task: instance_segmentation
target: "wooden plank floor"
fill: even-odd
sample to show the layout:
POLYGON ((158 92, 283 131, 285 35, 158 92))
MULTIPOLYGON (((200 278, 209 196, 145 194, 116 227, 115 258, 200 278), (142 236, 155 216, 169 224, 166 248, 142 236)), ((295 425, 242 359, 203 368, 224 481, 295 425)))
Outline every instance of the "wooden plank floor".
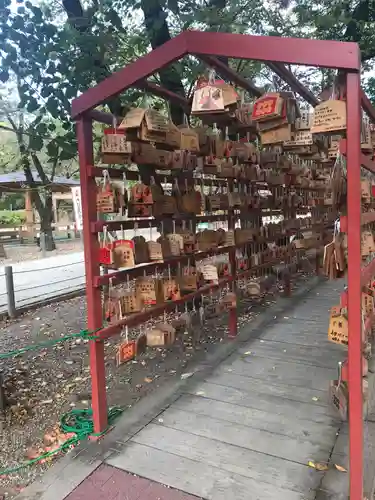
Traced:
POLYGON ((340 424, 333 418, 328 403, 329 380, 337 376, 337 363, 345 357, 343 349, 327 342, 328 309, 338 301, 340 283, 323 283, 287 315, 277 320, 263 331, 260 337, 243 346, 213 373, 182 396, 157 418, 133 437, 124 452, 108 460, 109 464, 208 500, 306 500, 315 498, 323 479, 323 472, 318 472, 307 465, 309 461, 328 462, 334 446, 340 424))

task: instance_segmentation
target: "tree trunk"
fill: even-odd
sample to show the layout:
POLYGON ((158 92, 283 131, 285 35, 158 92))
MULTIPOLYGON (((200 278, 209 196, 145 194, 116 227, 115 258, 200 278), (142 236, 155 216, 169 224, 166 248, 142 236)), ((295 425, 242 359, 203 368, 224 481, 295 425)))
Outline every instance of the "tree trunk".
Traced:
POLYGON ((52 196, 50 192, 46 193, 45 203, 43 208, 42 213, 39 213, 41 230, 40 231, 40 248, 46 251, 52 251, 56 249, 56 245, 54 241, 52 227, 52 196))
MULTIPOLYGON (((144 15, 144 23, 146 30, 152 49, 156 49, 171 39, 169 28, 167 21, 167 16, 160 0, 141 0, 141 5, 144 15)), ((159 70, 160 79, 162 86, 179 95, 185 97, 185 90, 181 78, 176 68, 173 64, 166 68, 159 70)), ((181 107, 171 103, 170 106, 171 119, 175 125, 181 125, 184 121, 184 112, 181 107)))

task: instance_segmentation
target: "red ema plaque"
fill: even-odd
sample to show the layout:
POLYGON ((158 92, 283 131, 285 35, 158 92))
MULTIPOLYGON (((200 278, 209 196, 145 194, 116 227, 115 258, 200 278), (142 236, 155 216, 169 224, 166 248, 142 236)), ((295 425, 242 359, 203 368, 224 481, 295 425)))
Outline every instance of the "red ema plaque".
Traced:
POLYGON ((252 113, 252 118, 255 119, 262 117, 264 117, 275 114, 278 100, 280 98, 277 96, 268 96, 263 99, 259 99, 255 102, 252 113))
POLYGON ((125 131, 124 129, 112 128, 108 128, 104 129, 104 134, 107 135, 125 135, 125 131))

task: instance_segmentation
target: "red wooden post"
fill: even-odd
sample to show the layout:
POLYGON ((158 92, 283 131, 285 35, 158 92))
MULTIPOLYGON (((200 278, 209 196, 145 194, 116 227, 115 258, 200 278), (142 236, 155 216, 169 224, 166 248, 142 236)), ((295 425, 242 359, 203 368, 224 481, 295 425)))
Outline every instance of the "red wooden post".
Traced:
MULTIPOLYGON (((229 252, 230 271, 233 278, 232 285, 232 292, 237 295, 237 274, 238 270, 237 268, 236 249, 232 248, 229 252)), ((229 309, 229 323, 228 321, 229 330, 228 337, 237 337, 237 307, 229 309)), ((235 214, 233 209, 228 210, 228 230, 235 230, 235 214)), ((229 180, 228 185, 232 191, 233 189, 233 180, 229 180)))
POLYGON ((229 311, 229 332, 228 336, 231 338, 232 336, 232 338, 237 336, 237 308, 231 308, 229 311))
POLYGON ((360 78, 359 73, 347 73, 347 94, 346 98, 347 116, 347 184, 348 226, 348 317, 350 334, 348 347, 349 427, 350 471, 350 500, 363 500, 363 405, 362 382, 362 328, 361 305, 361 191, 360 183, 361 169, 360 129, 361 125, 360 88, 360 78))
MULTIPOLYGON (((92 233, 90 224, 97 219, 96 204, 96 185, 95 178, 89 176, 89 166, 93 165, 92 120, 81 116, 77 122, 77 132, 80 172, 83 227, 84 249, 86 280, 87 311, 88 329, 95 330, 102 326, 102 313, 100 288, 94 288, 94 278, 100 275, 100 267, 98 258, 99 244, 97 235, 92 233)), ((107 426, 107 409, 104 352, 104 341, 90 341, 89 349, 92 386, 92 401, 94 428, 95 433, 103 432, 107 426)))

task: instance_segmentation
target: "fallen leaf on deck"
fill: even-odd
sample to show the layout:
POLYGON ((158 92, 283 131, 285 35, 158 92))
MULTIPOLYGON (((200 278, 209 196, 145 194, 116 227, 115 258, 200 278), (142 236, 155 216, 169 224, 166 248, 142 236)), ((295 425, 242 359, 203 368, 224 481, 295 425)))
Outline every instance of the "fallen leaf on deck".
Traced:
POLYGON ((343 467, 337 464, 334 464, 335 468, 339 471, 341 472, 345 472, 346 473, 347 471, 348 470, 343 467))
POLYGON ((148 377, 147 376, 144 380, 144 382, 149 383, 151 383, 153 381, 152 378, 148 377))
POLYGON ((315 469, 319 471, 325 471, 329 469, 328 465, 327 464, 310 461, 308 462, 308 466, 315 469))

